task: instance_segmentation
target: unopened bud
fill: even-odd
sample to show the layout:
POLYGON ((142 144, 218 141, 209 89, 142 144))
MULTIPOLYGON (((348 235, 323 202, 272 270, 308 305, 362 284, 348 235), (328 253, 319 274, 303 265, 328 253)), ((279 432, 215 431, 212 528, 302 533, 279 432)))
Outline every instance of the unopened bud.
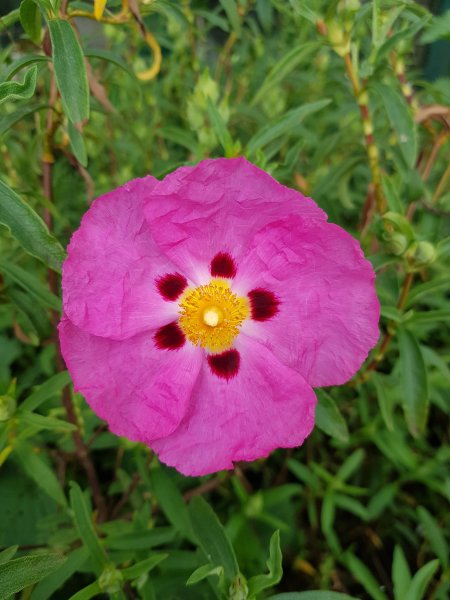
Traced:
POLYGON ((230 586, 229 591, 229 600, 247 600, 248 596, 248 587, 244 577, 242 575, 238 575, 233 581, 230 586))
POLYGON ((339 23, 333 20, 327 23, 328 29, 328 38, 333 48, 337 54, 343 57, 350 52, 350 40, 342 28, 339 23))
POLYGON ((430 242, 424 241, 420 241, 415 243, 411 244, 406 254, 406 257, 411 267, 416 268, 421 268, 427 266, 431 264, 435 261, 436 257, 436 250, 434 246, 430 242))
POLYGON ((397 256, 401 256, 407 250, 408 246, 408 240, 404 234, 398 233, 392 233, 394 234, 385 235, 386 248, 389 253, 397 256))
POLYGON ((122 590, 123 580, 123 574, 112 565, 106 567, 99 577, 98 583, 101 591, 109 594, 113 594, 117 593, 122 590))

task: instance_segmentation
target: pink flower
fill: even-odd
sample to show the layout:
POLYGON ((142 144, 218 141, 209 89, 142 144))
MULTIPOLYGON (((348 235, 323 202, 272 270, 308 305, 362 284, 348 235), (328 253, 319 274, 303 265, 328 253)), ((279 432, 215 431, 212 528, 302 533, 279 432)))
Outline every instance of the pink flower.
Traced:
POLYGON ((150 176, 130 182, 95 201, 71 239, 63 269, 64 315, 59 327, 62 352, 76 387, 115 434, 148 444, 164 462, 189 475, 201 475, 233 467, 233 461, 249 461, 265 456, 275 448, 300 446, 313 428, 316 399, 312 387, 344 384, 356 372, 378 338, 379 305, 375 292, 373 270, 357 242, 341 228, 327 222, 325 213, 311 200, 284 186, 243 158, 206 160, 196 166, 179 168, 160 182, 150 176))

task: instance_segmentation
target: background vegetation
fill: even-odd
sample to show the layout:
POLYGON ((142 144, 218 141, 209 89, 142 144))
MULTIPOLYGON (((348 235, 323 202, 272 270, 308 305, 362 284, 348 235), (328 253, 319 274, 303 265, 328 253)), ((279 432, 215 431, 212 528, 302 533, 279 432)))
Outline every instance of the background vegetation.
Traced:
POLYGON ((450 595, 449 562, 449 330, 448 278, 450 186, 450 80, 447 68, 450 11, 434 18, 426 7, 410 0, 316 0, 122 0, 25 0, 2 2, 0 94, 0 223, 0 340, 0 598, 85 600, 94 597, 158 599, 265 598, 292 600, 385 599, 404 600, 443 600, 450 595), (277 451, 267 459, 202 479, 185 478, 160 464, 147 448, 112 436, 73 389, 59 354, 55 329, 60 309, 59 273, 66 243, 93 197, 147 172, 160 177, 181 165, 208 157, 242 155, 271 172, 277 179, 313 197, 334 221, 358 237, 376 269, 378 290, 382 306, 382 339, 362 370, 347 386, 318 391, 317 428, 302 449, 277 451))

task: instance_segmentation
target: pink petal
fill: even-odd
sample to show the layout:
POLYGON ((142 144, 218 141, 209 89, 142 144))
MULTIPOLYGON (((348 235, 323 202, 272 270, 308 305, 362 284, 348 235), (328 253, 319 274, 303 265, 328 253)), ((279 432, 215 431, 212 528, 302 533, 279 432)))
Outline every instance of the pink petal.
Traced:
POLYGON ((240 354, 240 364, 238 374, 230 379, 219 378, 213 373, 205 360, 194 390, 190 407, 178 429, 166 438, 149 443, 163 462, 178 469, 183 474, 196 476, 208 474, 220 470, 233 468, 233 461, 251 461, 264 456, 276 448, 300 446, 310 433, 314 424, 314 410, 316 401, 314 392, 299 374, 283 365, 263 345, 241 334, 237 340, 236 347, 240 354))
POLYGON ((256 232, 268 223, 290 214, 296 214, 321 220, 327 219, 325 213, 309 198, 276 182, 272 177, 243 158, 204 160, 196 166, 179 169, 169 175, 153 189, 151 201, 145 206, 145 215, 153 236, 162 249, 184 275, 188 276, 197 284, 205 283, 210 277, 209 268, 212 260, 218 253, 228 253, 237 263, 256 232))
POLYGON ((354 375, 378 340, 379 303, 375 292, 375 276, 371 264, 365 259, 358 242, 338 226, 328 223, 292 217, 270 225, 260 231, 255 237, 248 255, 240 264, 233 288, 238 294, 245 294, 257 287, 273 292, 279 301, 278 312, 269 320, 262 322, 247 320, 241 330, 263 343, 286 365, 299 371, 312 387, 342 384, 354 375))
POLYGON ((177 305, 163 300, 157 288, 157 277, 177 270, 159 250, 150 235, 143 216, 142 207, 151 194, 157 180, 149 176, 143 179, 136 179, 97 199, 84 216, 78 230, 74 233, 68 248, 68 257, 63 266, 63 277, 62 282, 65 313, 74 324, 92 334, 113 339, 123 339, 149 328, 157 327, 177 317, 177 305))
POLYGON ((156 349, 152 333, 147 332, 119 341, 94 336, 77 328, 64 316, 59 326, 61 350, 77 391, 81 392, 95 413, 107 422, 114 433, 135 441, 147 441, 168 435, 176 429, 185 413, 204 356, 201 351, 189 344, 176 351, 156 349))

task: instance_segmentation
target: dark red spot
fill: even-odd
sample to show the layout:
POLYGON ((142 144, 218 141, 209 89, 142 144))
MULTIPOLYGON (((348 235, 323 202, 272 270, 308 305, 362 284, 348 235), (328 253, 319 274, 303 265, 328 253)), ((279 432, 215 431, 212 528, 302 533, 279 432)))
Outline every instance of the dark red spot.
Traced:
POLYGON ((176 300, 181 294, 188 284, 186 278, 182 275, 178 273, 174 273, 172 274, 167 274, 157 279, 156 284, 159 292, 165 300, 172 301, 176 300))
POLYGON ((278 311, 279 302, 275 295, 271 292, 261 288, 257 288, 249 292, 248 295, 250 302, 252 318, 257 321, 264 321, 273 317, 278 311))
POLYGON ((155 333, 154 338, 156 346, 160 349, 176 350, 180 348, 184 345, 185 341, 185 336, 179 326, 177 322, 172 322, 162 327, 155 333))
POLYGON ((216 277, 220 277, 233 278, 236 274, 237 271, 235 263, 233 259, 229 254, 225 252, 221 252, 216 255, 211 261, 210 270, 212 276, 216 277))
POLYGON ((236 376, 239 370, 240 362, 240 356, 238 350, 232 349, 219 354, 208 355, 208 362, 212 372, 219 377, 228 380, 236 376))

